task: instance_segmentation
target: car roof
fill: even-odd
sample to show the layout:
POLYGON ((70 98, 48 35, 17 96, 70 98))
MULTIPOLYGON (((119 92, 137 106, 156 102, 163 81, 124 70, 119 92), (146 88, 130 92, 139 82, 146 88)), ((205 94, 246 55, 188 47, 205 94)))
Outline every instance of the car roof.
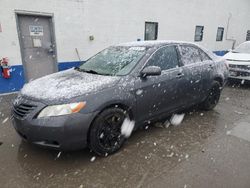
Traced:
POLYGON ((164 40, 157 40, 153 41, 135 41, 133 42, 121 43, 114 46, 129 47, 157 47, 166 45, 171 44, 188 44, 198 46, 195 44, 190 42, 180 41, 164 40))
POLYGON ((220 58, 214 54, 214 53, 200 45, 192 42, 181 41, 169 40, 155 40, 153 41, 136 41, 132 42, 122 43, 115 45, 115 47, 140 47, 153 48, 157 47, 156 48, 167 45, 172 44, 192 45, 197 47, 205 52, 211 59, 215 60, 219 60, 220 58))

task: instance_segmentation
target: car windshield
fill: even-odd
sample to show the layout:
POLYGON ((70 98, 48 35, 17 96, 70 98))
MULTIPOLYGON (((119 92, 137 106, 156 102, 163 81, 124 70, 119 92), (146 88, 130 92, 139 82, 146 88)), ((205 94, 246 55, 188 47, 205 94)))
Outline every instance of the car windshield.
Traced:
POLYGON ((146 48, 144 47, 125 47, 118 46, 114 47, 111 47, 104 50, 94 56, 88 60, 82 65, 79 68, 80 70, 92 73, 100 74, 105 75, 121 76, 126 75, 131 71, 140 59, 144 56, 146 52, 146 48))
POLYGON ((250 42, 246 42, 241 44, 240 45, 232 51, 235 53, 249 53, 250 55, 250 42))

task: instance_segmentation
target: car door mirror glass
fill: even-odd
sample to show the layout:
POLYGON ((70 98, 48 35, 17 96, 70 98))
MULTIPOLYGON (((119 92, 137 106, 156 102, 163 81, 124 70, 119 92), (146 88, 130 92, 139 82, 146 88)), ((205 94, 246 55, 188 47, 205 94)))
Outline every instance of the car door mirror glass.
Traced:
POLYGON ((149 67, 145 67, 141 72, 140 76, 144 78, 148 76, 156 76, 161 75, 161 68, 157 66, 147 66, 149 67))

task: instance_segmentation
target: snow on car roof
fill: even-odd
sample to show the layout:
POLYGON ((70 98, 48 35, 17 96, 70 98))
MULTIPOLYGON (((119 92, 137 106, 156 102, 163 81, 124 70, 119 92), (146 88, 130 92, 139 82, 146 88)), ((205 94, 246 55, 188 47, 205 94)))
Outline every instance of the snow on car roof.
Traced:
POLYGON ((149 47, 158 45, 171 44, 192 44, 196 45, 194 43, 182 41, 166 40, 157 40, 153 41, 137 41, 131 42, 121 43, 114 46, 123 46, 127 47, 136 46, 144 46, 149 47))
POLYGON ((211 51, 202 46, 192 42, 183 41, 169 40, 156 40, 152 41, 135 41, 133 42, 121 43, 114 46, 127 47, 147 47, 160 46, 170 44, 187 44, 196 46, 201 49, 209 55, 210 57, 211 58, 216 61, 220 60, 221 59, 217 56, 211 51))

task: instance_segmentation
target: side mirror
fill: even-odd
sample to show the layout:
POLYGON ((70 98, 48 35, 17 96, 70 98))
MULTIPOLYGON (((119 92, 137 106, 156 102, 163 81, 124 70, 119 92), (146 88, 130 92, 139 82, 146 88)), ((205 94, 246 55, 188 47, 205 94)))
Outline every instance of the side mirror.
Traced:
POLYGON ((147 66, 149 67, 145 67, 141 72, 140 75, 142 78, 146 78, 148 76, 156 76, 161 75, 161 68, 157 66, 147 66))

